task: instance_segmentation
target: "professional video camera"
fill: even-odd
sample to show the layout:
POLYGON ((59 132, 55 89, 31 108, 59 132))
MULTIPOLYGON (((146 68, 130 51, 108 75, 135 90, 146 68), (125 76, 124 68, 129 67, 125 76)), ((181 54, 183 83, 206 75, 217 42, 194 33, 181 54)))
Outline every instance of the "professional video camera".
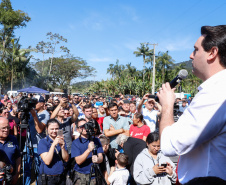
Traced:
POLYGON ((86 131, 90 138, 91 138, 91 136, 95 135, 95 130, 93 129, 97 128, 95 126, 95 121, 93 120, 88 121, 90 122, 85 123, 84 127, 86 131))
POLYGON ((3 174, 4 178, 3 176, 3 181, 10 182, 12 179, 11 166, 9 165, 7 165, 2 168, 0 168, 0 172, 1 172, 5 173, 3 174))
POLYGON ((38 103, 38 100, 35 98, 28 98, 27 96, 23 96, 20 100, 18 104, 18 112, 21 112, 21 124, 27 124, 29 119, 29 111, 35 108, 37 103, 38 103))

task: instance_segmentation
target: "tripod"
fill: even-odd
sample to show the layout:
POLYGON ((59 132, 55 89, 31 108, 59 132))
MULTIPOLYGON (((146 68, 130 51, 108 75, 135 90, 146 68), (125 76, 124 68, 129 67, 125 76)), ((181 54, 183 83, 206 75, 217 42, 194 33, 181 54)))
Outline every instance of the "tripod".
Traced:
POLYGON ((107 184, 101 171, 98 164, 94 163, 91 167, 90 173, 89 176, 89 183, 87 184, 90 184, 92 176, 93 177, 95 177, 96 183, 96 185, 103 185, 101 184, 107 185, 107 184), (92 172, 94 172, 94 176, 93 174, 92 172))
MULTIPOLYGON (((25 163, 28 159, 28 155, 27 157, 28 153, 33 160, 34 155, 33 150, 33 145, 31 141, 31 138, 29 126, 28 124, 21 124, 19 125, 20 129, 20 143, 19 143, 21 151, 21 158, 22 156, 21 164, 23 171, 22 169, 23 173, 23 178, 20 180, 24 181, 20 184, 25 184, 25 163), (25 145, 22 145, 21 141, 22 141, 21 135, 22 133, 22 129, 25 129, 26 130, 25 145), (25 146, 24 147, 24 148, 21 147, 25 146)), ((35 177, 37 181, 37 176, 36 171, 35 169, 35 177)))
MULTIPOLYGON (((100 169, 98 164, 94 163, 93 163, 90 170, 89 178, 89 182, 88 184, 90 185, 91 179, 93 177, 95 177, 96 183, 96 185, 100 185, 104 184, 107 185, 107 184, 103 175, 100 169)), ((93 155, 97 155, 97 151, 96 148, 94 148, 93 153, 93 155)), ((92 141, 93 141, 93 139, 92 135, 90 135, 89 140, 92 141)))

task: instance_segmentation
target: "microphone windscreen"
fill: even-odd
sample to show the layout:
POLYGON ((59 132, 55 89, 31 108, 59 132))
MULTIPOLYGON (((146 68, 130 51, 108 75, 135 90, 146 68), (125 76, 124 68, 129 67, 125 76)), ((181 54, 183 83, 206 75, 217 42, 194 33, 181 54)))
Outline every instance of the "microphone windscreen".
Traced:
POLYGON ((183 69, 179 71, 178 77, 182 79, 185 79, 188 75, 188 74, 187 70, 183 69))

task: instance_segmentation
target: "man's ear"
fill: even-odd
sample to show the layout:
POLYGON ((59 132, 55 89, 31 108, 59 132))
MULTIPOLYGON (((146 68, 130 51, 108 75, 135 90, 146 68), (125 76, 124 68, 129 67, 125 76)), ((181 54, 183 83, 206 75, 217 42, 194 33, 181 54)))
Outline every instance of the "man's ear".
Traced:
POLYGON ((211 61, 215 60, 218 55, 219 48, 218 50, 218 48, 214 46, 215 47, 212 47, 210 51, 209 50, 207 60, 211 61))

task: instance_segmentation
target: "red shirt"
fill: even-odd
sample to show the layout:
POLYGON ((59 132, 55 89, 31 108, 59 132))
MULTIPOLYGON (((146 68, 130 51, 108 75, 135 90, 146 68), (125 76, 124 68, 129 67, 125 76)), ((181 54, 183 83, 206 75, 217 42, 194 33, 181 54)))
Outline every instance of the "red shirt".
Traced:
POLYGON ((103 119, 106 117, 100 117, 95 119, 99 124, 101 131, 102 133, 103 129, 103 119))
POLYGON ((9 119, 10 133, 8 134, 13 135, 14 135, 14 126, 17 126, 14 120, 13 119, 9 119))
POLYGON ((132 125, 130 127, 129 133, 130 131, 130 136, 134 138, 143 139, 143 136, 146 136, 147 137, 150 132, 150 127, 146 126, 148 125, 144 125, 140 127, 139 127, 132 125))

